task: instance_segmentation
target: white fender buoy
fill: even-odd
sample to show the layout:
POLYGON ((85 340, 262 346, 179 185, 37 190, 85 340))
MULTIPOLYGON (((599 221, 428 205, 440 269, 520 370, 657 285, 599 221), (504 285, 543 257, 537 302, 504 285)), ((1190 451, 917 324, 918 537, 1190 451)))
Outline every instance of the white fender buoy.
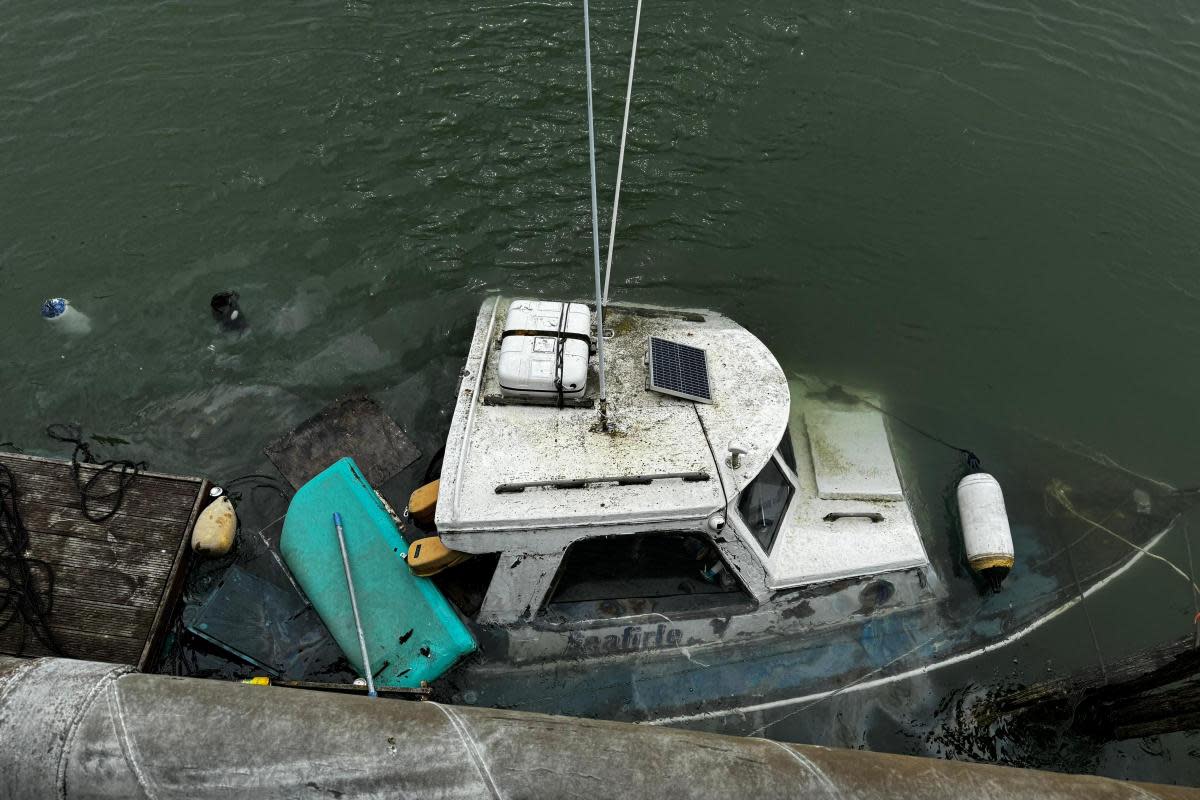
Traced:
POLYGON ((957 500, 967 560, 972 570, 987 580, 994 591, 998 592, 1001 584, 1014 564, 1014 547, 1001 486, 992 475, 985 473, 973 473, 963 478, 957 486, 957 500))
POLYGON ((237 519, 234 507, 226 496, 220 496, 206 507, 198 517, 192 533, 192 548, 195 552, 212 557, 225 555, 232 547, 237 527, 237 519))

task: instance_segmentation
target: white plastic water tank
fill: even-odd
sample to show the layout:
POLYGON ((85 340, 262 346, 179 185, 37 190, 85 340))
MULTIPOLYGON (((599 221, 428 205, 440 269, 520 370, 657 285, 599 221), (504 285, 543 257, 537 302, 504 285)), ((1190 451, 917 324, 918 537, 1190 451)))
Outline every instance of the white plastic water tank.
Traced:
POLYGON ((985 473, 974 473, 963 478, 957 486, 957 499, 966 555, 972 569, 986 578, 997 592, 1001 582, 1014 564, 1014 546, 1001 487, 995 477, 985 473))
POLYGON ((566 399, 582 398, 586 390, 590 345, 591 312, 585 304, 530 300, 513 300, 509 306, 498 365, 498 376, 502 395, 509 397, 555 401, 560 393, 566 399))

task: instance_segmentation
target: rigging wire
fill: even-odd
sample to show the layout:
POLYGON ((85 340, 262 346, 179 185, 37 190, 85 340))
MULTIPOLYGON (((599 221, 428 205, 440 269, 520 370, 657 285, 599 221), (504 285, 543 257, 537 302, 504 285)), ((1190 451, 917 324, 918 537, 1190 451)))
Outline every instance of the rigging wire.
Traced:
POLYGON ((1200 593, 1195 584, 1195 571, 1190 538, 1190 529, 1186 515, 1182 520, 1188 565, 1188 572, 1193 584, 1192 590, 1193 618, 1195 630, 1193 647, 1200 648, 1200 593))
POLYGON ((1200 593, 1200 588, 1190 576, 1169 559, 1151 552, 1146 548, 1133 542, 1097 521, 1090 518, 1081 512, 1077 510, 1067 495, 1067 487, 1061 481, 1057 481, 1048 488, 1048 495, 1055 500, 1069 513, 1085 523, 1110 535, 1144 555, 1164 563, 1172 570, 1187 581, 1194 593, 1200 593))
POLYGON ((642 0, 638 0, 636 8, 629 68, 617 170, 608 244, 606 256, 606 265, 603 289, 603 303, 608 304, 609 291, 621 188, 632 94, 642 7, 642 0))
POLYGON ((587 102, 587 120, 589 151, 591 210, 591 222, 593 246, 594 276, 596 303, 596 328, 601 429, 607 432, 609 428, 604 353, 603 294, 601 282, 601 274, 598 225, 598 211, 593 104, 589 1, 583 0, 585 47, 585 59, 587 102))

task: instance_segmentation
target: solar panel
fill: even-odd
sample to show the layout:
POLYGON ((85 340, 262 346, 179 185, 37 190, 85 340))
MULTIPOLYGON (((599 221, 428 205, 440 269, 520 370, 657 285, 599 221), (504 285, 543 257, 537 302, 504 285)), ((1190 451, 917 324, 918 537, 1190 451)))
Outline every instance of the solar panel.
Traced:
POLYGON ((649 348, 650 389, 666 394, 700 402, 711 403, 712 399, 706 351, 699 348, 656 337, 649 337, 649 348))

